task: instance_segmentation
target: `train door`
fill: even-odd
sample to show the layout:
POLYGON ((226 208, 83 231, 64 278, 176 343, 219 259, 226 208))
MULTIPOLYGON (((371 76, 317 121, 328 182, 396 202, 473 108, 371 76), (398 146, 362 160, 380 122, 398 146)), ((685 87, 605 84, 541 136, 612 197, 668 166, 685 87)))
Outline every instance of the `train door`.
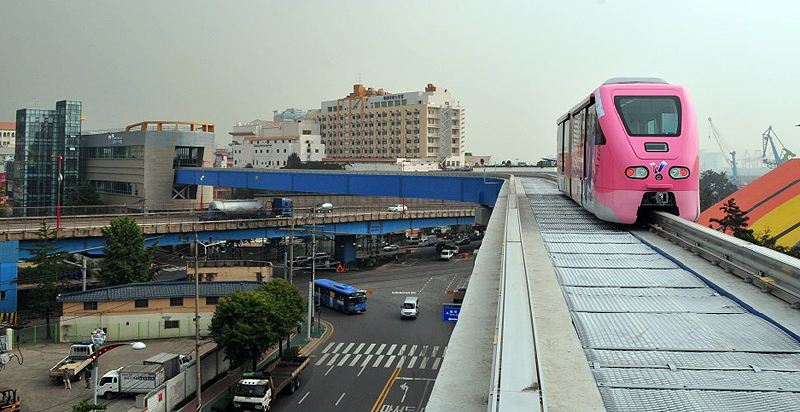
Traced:
POLYGON ((569 119, 563 123, 564 128, 563 133, 564 133, 563 146, 563 160, 562 165, 564 177, 564 187, 563 193, 571 197, 571 152, 570 154, 572 143, 572 120, 569 119))
POLYGON ((557 124, 557 165, 558 187, 559 191, 565 194, 569 193, 566 188, 567 177, 565 163, 566 156, 565 143, 565 135, 564 131, 567 124, 567 119, 557 124))
POLYGON ((586 126, 584 158, 584 190, 583 194, 584 204, 587 209, 593 210, 594 196, 594 189, 596 178, 594 171, 594 163, 597 123, 597 119, 596 106, 593 104, 586 109, 586 126))
POLYGON ((570 196, 578 203, 583 205, 582 196, 583 189, 584 149, 585 123, 585 112, 582 110, 572 115, 571 127, 572 125, 571 142, 572 146, 570 151, 571 163, 571 171, 570 175, 571 179, 570 188, 571 189, 570 196))

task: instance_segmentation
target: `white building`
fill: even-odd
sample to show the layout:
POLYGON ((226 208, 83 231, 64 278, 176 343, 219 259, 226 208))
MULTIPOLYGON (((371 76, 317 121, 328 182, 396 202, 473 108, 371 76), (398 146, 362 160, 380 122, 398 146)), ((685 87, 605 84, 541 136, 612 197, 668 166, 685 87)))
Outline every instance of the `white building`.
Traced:
POLYGON ((16 123, 12 122, 0 122, 0 162, 13 158, 15 151, 16 127, 16 123))
POLYGON ((295 152, 303 162, 314 161, 321 161, 325 155, 325 145, 321 142, 320 129, 319 125, 313 120, 279 121, 266 121, 258 119, 247 123, 239 123, 233 126, 231 148, 229 154, 233 159, 232 167, 244 167, 249 164, 256 168, 279 168, 286 166, 288 157, 295 152))
POLYGON ((452 97, 448 91, 428 84, 424 90, 392 94, 380 89, 366 88, 360 84, 355 84, 351 94, 343 98, 322 102, 320 109, 310 110, 306 117, 319 121, 322 142, 326 145, 329 161, 346 161, 350 159, 395 159, 399 158, 431 160, 444 167, 450 166, 457 168, 464 166, 465 110, 452 97))

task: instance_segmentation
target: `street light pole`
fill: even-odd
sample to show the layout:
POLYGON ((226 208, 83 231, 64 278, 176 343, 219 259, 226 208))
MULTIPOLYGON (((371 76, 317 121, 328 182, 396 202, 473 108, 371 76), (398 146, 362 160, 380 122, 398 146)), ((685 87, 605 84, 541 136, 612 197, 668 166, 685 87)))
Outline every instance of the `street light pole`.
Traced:
MULTIPOLYGON (((102 329, 96 329, 91 332, 91 341, 99 348, 90 356, 93 358, 94 370, 93 404, 97 405, 97 393, 99 374, 99 357, 111 350, 120 346, 131 345, 133 350, 141 350, 146 348, 146 345, 142 342, 118 343, 102 347, 101 346, 105 342, 106 334, 102 329)), ((70 376, 65 376, 64 379, 70 379, 70 376)))
POLYGON ((200 346, 199 310, 199 243, 197 234, 195 231, 195 266, 194 270, 195 292, 195 356, 196 378, 196 411, 199 412, 201 409, 201 389, 202 389, 200 353, 199 354, 200 346))
POLYGON ((61 191, 63 177, 62 174, 62 163, 63 157, 62 153, 57 155, 51 155, 51 158, 58 158, 58 176, 57 209, 57 226, 56 230, 60 232, 61 224, 60 226, 61 214, 61 191))
POLYGON ((316 299, 314 296, 315 272, 316 255, 315 228, 316 212, 316 208, 312 208, 312 270, 312 276, 309 288, 308 311, 308 315, 309 323, 307 331, 307 339, 311 340, 311 320, 314 313, 314 306, 316 299))

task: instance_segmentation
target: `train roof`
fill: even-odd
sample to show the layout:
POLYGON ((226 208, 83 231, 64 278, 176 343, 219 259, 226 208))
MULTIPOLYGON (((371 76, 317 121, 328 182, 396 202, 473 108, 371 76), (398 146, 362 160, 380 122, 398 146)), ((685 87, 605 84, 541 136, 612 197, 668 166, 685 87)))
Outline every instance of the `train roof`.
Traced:
POLYGON ((606 80, 602 85, 617 84, 645 83, 669 84, 668 82, 660 78, 652 77, 616 77, 606 80))

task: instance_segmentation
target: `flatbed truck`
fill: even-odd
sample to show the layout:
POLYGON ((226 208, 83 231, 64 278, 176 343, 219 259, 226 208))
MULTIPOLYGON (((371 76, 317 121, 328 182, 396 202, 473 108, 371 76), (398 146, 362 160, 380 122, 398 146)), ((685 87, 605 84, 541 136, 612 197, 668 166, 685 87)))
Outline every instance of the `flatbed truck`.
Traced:
POLYGON ((244 412, 260 412, 269 411, 278 395, 285 390, 292 394, 299 388, 300 382, 299 374, 311 363, 308 356, 298 356, 290 360, 277 359, 262 372, 255 372, 245 373, 235 386, 233 402, 234 410, 244 412))
POLYGON ((98 349, 96 345, 89 341, 81 341, 71 345, 69 354, 50 369, 50 381, 61 381, 64 379, 76 380, 81 378, 81 372, 93 362, 92 356, 98 349))

